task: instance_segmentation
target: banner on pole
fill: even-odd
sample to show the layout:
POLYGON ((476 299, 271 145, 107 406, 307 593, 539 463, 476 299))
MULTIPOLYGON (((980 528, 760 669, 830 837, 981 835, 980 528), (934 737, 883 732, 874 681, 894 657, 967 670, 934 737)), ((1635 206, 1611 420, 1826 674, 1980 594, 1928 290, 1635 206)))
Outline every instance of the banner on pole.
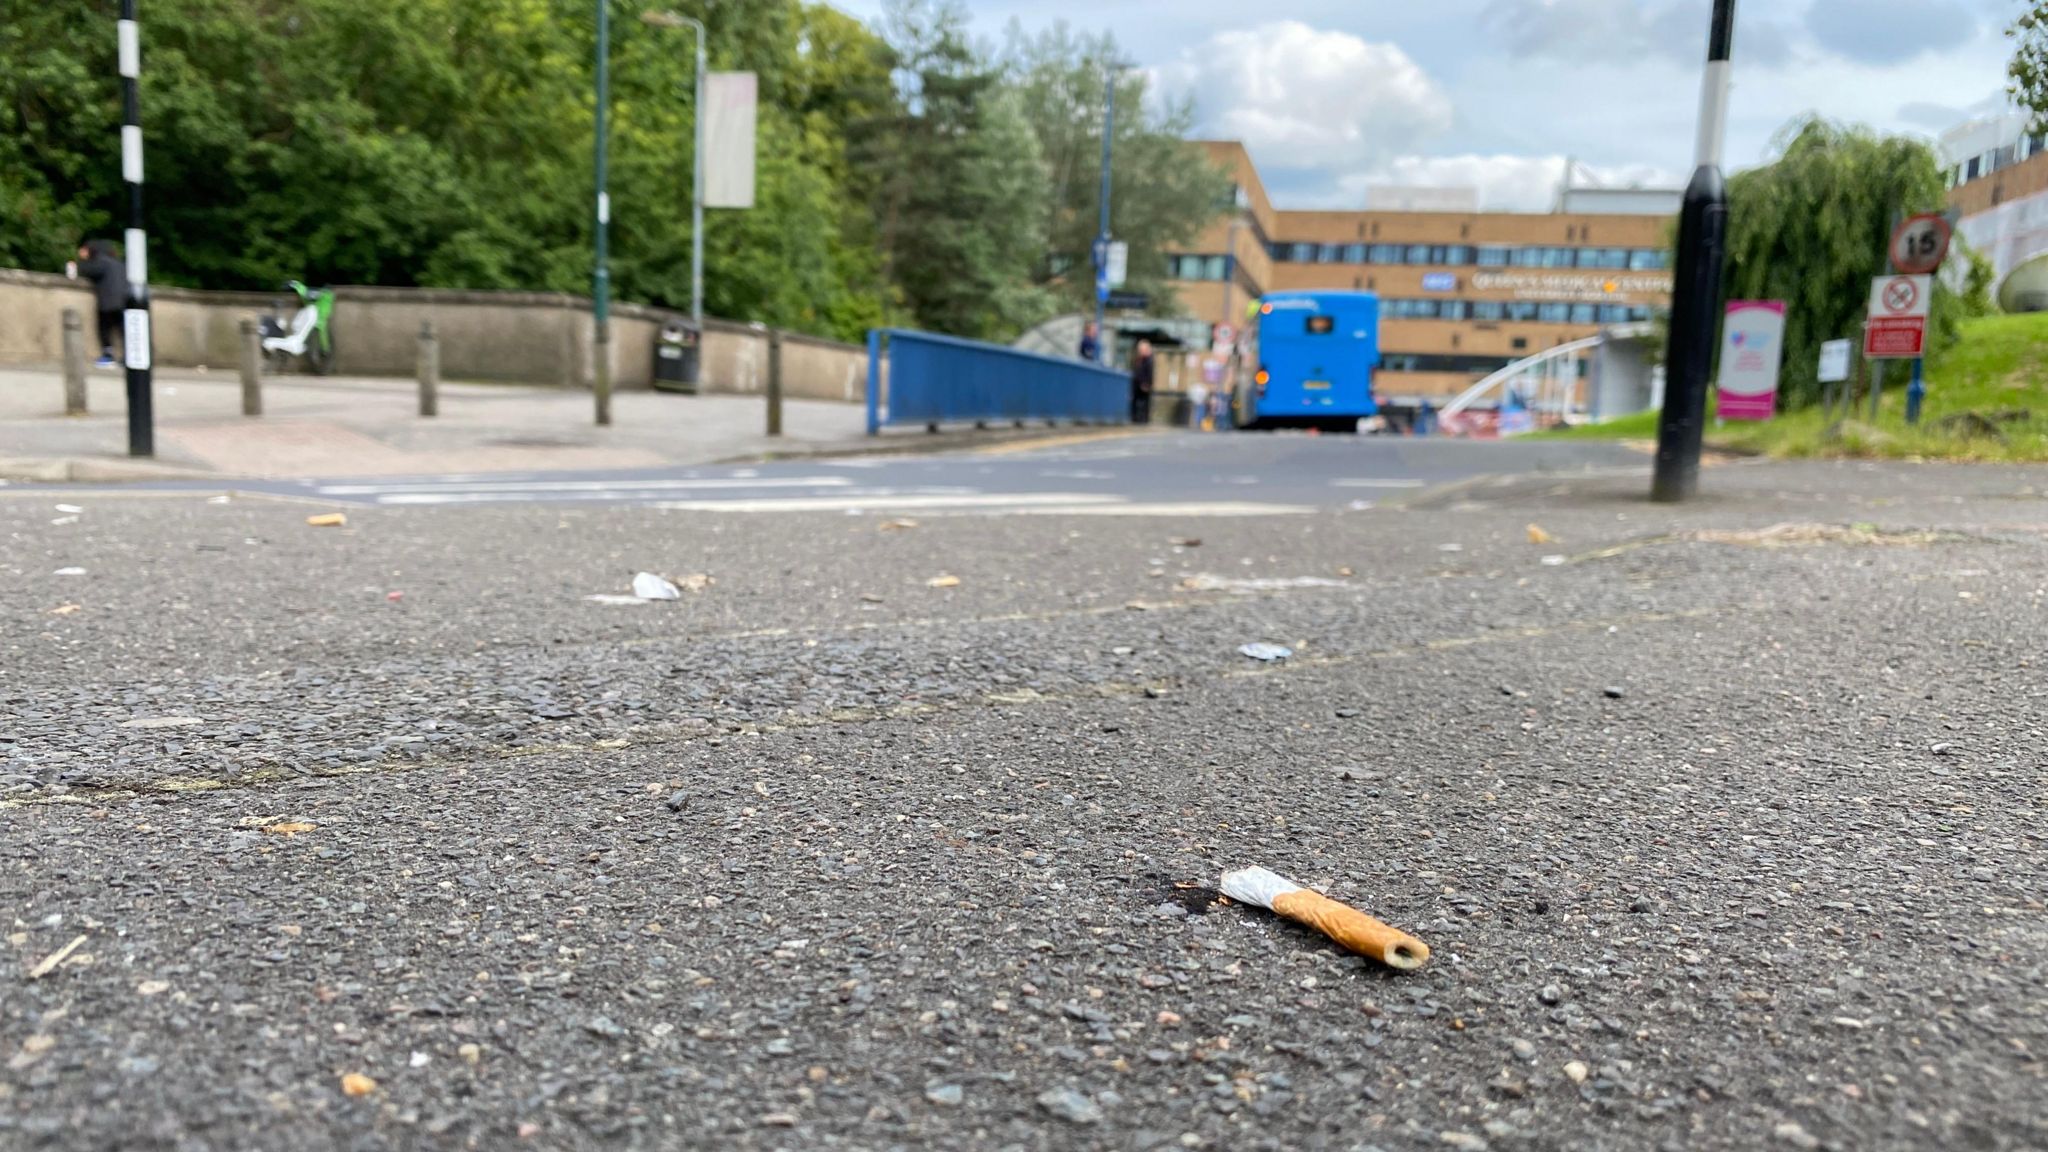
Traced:
POLYGON ((1731 301, 1727 304, 1720 363, 1718 417, 1733 420, 1769 420, 1774 416, 1787 307, 1783 301, 1731 301))
POLYGON ((755 72, 711 72, 705 77, 705 107, 698 112, 706 117, 703 134, 705 150, 704 162, 705 206, 709 208, 752 208, 755 196, 756 134, 758 83, 755 72))

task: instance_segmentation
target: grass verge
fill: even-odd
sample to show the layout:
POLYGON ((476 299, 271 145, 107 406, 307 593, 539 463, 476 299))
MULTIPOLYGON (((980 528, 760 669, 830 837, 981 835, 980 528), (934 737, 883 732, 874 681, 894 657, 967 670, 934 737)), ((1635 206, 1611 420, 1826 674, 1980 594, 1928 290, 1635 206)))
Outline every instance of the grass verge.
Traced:
MULTIPOLYGON (((1870 420, 1867 396, 1858 402, 1854 416, 1829 422, 1818 408, 1784 414, 1764 423, 1712 423, 1705 438, 1710 449, 1785 457, 1837 457, 2006 461, 2048 461, 2048 313, 1988 317, 1964 322, 1960 342, 1926 362, 1927 393, 1920 424, 1909 428, 1904 419, 1907 366, 1903 361, 1890 366, 1877 418, 1870 420)), ((1658 414, 1650 412, 1603 423, 1541 434, 1554 439, 1655 440, 1658 414)))

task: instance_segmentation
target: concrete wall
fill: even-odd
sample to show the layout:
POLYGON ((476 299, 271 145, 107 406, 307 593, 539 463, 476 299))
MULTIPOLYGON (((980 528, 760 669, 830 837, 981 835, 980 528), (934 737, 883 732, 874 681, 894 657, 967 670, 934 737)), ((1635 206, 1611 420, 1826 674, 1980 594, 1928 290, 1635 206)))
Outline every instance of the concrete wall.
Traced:
MULTIPOLYGON (((587 299, 562 294, 353 287, 338 288, 333 320, 337 374, 408 377, 414 373, 420 323, 431 319, 439 340, 443 378, 458 381, 505 382, 588 388, 595 375, 594 325, 587 299)), ((213 292, 158 288, 152 298, 155 357, 164 366, 230 366, 237 363, 240 318, 270 312, 278 299, 273 294, 213 292)), ((0 364, 55 363, 61 356, 61 315, 65 308, 77 308, 92 326, 90 286, 50 274, 0 268, 0 364)), ((788 398, 860 402, 865 398, 866 356, 864 347, 786 333, 783 354, 784 392, 788 398)), ((766 390, 768 329, 707 319, 702 380, 706 391, 754 393, 766 390)), ((627 391, 651 387, 656 336, 663 325, 685 320, 681 313, 622 303, 611 310, 611 362, 614 387, 627 391)))

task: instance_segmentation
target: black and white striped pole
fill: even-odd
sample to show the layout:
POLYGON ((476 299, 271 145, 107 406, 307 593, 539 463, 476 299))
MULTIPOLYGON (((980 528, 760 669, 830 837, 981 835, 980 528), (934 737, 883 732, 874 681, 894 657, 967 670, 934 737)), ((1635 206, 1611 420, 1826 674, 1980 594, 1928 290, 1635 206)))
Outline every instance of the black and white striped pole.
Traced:
POLYGON ((1728 102, 1735 0, 1715 0, 1698 130, 1695 171, 1684 196, 1678 233, 1674 290, 1666 360, 1666 380, 1651 499, 1658 502, 1682 502, 1697 492, 1707 396, 1718 333, 1717 312, 1725 253, 1727 202, 1721 166, 1728 102))
POLYGON ((118 66, 122 81, 121 165, 129 200, 129 222, 124 241, 129 296, 124 312, 124 350, 130 456, 153 457, 153 411, 150 314, 148 305, 147 246, 143 222, 143 149, 139 99, 140 49, 135 0, 121 0, 118 25, 118 66))

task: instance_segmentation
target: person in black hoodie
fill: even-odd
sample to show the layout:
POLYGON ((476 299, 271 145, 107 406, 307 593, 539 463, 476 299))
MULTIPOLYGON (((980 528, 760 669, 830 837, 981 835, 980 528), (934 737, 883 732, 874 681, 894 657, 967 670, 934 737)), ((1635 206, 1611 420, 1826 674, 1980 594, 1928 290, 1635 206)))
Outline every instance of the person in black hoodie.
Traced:
POLYGON ((78 261, 67 266, 67 272, 74 278, 81 276, 94 283, 101 354, 97 362, 97 367, 110 368, 116 365, 113 353, 114 335, 122 330, 123 313, 129 297, 129 283, 124 263, 113 254, 113 247, 108 241, 94 240, 82 244, 78 250, 78 261))
POLYGON ((1136 344, 1130 369, 1131 419, 1133 424, 1149 424, 1151 419, 1152 395, 1154 384, 1154 358, 1152 346, 1148 341, 1140 339, 1136 344))

